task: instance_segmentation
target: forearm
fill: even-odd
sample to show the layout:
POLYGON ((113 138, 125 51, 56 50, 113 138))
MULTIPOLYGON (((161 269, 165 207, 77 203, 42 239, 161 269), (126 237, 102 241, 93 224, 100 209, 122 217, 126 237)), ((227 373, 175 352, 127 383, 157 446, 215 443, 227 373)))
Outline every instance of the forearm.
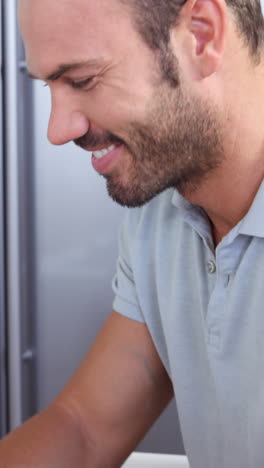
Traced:
POLYGON ((96 449, 93 444, 89 444, 83 434, 81 429, 71 416, 60 407, 52 406, 42 412, 14 431, 0 442, 0 461, 1 468, 93 468, 102 466, 96 461, 96 449))

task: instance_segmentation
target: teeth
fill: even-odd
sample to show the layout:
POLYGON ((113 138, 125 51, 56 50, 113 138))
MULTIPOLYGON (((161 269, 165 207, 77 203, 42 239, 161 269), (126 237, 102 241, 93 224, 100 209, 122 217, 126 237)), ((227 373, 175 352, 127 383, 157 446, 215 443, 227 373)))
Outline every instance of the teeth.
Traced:
POLYGON ((98 151, 93 152, 93 155, 96 157, 94 158, 100 159, 107 155, 107 154, 115 149, 115 145, 111 145, 111 146, 105 149, 98 151))

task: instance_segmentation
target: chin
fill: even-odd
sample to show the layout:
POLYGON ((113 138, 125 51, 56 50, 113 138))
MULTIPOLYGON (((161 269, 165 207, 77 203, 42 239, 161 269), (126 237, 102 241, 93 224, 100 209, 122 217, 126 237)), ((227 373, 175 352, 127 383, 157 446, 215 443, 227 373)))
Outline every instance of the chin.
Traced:
POLYGON ((110 197, 117 203, 122 206, 130 208, 142 207, 156 196, 165 190, 167 187, 154 190, 153 187, 148 187, 148 190, 145 189, 137 184, 132 183, 125 185, 114 183, 110 179, 107 182, 107 190, 110 197))

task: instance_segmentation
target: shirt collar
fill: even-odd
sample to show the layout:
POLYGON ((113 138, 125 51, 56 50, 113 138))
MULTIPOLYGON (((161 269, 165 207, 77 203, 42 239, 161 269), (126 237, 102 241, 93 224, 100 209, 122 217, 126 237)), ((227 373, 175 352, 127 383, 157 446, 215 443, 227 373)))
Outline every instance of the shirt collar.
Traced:
POLYGON ((211 226, 207 215, 202 208, 198 206, 191 203, 187 200, 175 189, 172 196, 172 203, 178 210, 179 215, 183 217, 181 218, 186 222, 202 237, 209 247, 211 249, 213 249, 213 242, 211 232, 211 226))
POLYGON ((193 209, 193 205, 187 200, 175 189, 173 191, 172 200, 172 204, 182 211, 185 211, 193 209))
MULTIPOLYGON (((235 226, 234 230, 236 233, 236 235, 240 234, 258 237, 264 237, 264 179, 259 188, 251 206, 249 210, 239 223, 235 226)), ((177 190, 173 190, 172 200, 172 204, 178 208, 184 214, 190 213, 192 211, 197 211, 197 207, 184 198, 177 190)))
POLYGON ((264 179, 259 188, 251 206, 249 210, 242 220, 240 221, 239 226, 238 233, 241 234, 253 236, 258 237, 264 237, 264 179))

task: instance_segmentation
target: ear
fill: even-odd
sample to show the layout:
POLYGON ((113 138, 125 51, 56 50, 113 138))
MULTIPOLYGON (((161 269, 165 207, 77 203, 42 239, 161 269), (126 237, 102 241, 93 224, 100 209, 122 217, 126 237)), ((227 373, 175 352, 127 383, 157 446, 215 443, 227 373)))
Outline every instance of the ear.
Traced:
POLYGON ((228 15, 227 6, 225 0, 187 0, 181 12, 180 22, 183 26, 189 40, 185 41, 185 47, 190 48, 184 52, 189 53, 189 57, 192 61, 192 66, 196 67, 196 72, 203 78, 207 77, 214 73, 220 64, 223 53, 225 40, 227 29, 227 19, 228 15))

